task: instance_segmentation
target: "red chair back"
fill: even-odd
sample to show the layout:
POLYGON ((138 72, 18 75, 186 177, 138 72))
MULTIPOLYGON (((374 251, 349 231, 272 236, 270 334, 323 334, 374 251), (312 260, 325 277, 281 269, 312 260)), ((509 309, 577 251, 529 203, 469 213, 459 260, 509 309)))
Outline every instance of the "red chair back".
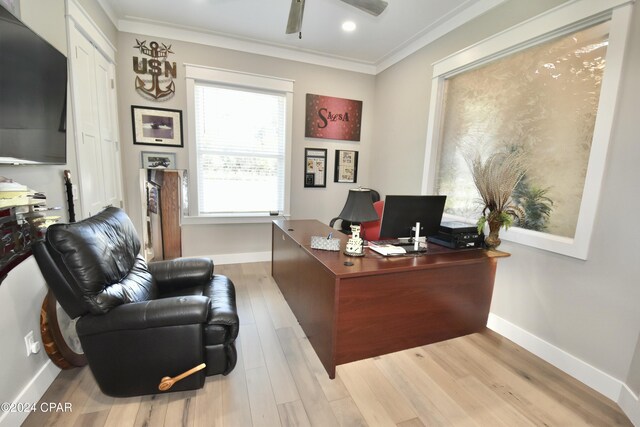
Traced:
POLYGON ((378 215, 379 219, 375 221, 363 222, 361 225, 361 237, 366 240, 373 241, 380 239, 380 230, 382 214, 384 207, 384 201, 380 200, 381 201, 374 202, 373 205, 378 215))

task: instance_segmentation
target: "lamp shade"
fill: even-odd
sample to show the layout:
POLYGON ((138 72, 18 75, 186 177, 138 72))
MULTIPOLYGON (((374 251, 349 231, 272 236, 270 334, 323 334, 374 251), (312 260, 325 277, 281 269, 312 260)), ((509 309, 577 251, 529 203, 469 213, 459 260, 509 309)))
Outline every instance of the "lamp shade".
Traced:
POLYGON ((370 190, 358 188, 349 190, 348 197, 344 207, 339 216, 340 219, 357 223, 372 221, 379 219, 378 215, 374 208, 370 190))

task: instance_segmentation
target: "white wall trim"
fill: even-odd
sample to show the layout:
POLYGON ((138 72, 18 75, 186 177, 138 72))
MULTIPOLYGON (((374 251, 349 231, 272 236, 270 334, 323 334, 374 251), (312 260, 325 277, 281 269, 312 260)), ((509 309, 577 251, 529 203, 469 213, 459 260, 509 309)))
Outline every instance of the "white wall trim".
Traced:
POLYGON ((635 426, 640 426, 640 400, 637 395, 635 395, 631 389, 625 384, 622 388, 620 395, 617 401, 620 407, 630 420, 635 426))
POLYGON ((514 324, 490 312, 487 327, 505 337, 568 374, 612 400, 617 402, 624 384, 619 380, 557 347, 547 342, 514 324))
MULTIPOLYGON (((14 404, 37 403, 41 398, 60 372, 60 369, 53 364, 50 359, 48 360, 33 377, 20 393, 16 397, 13 402, 14 404)), ((4 412, 0 417, 0 426, 5 427, 20 426, 31 412, 4 412)))
POLYGON ((503 232, 501 237, 506 240, 585 260, 588 255, 606 163, 607 152, 614 122, 628 32, 630 25, 633 2, 629 0, 573 0, 499 33, 434 63, 433 70, 431 100, 428 120, 429 126, 427 133, 422 186, 423 194, 435 192, 440 146, 442 142, 443 103, 441 98, 446 79, 522 49, 535 45, 569 31, 576 31, 580 28, 611 17, 606 69, 603 77, 583 193, 574 237, 569 239, 515 227, 503 232))
POLYGON ((115 11, 105 0, 97 0, 100 5, 119 31, 145 35, 201 44, 306 63, 374 75, 381 72, 439 38, 505 2, 507 0, 480 0, 468 6, 464 4, 444 18, 444 22, 437 22, 434 27, 425 29, 423 34, 419 33, 414 39, 409 40, 391 51, 375 62, 357 61, 347 58, 328 55, 318 52, 287 47, 282 45, 267 43, 257 40, 239 38, 221 33, 209 32, 205 30, 192 30, 187 28, 166 23, 148 20, 118 19, 115 11))
POLYGON ((205 256, 210 258, 214 261, 214 265, 234 264, 245 263, 260 262, 264 262, 271 261, 272 257, 271 251, 267 251, 263 252, 238 253, 222 254, 218 254, 205 256))
POLYGON ((326 56, 316 52, 294 49, 279 45, 265 43, 252 40, 236 38, 211 32, 196 31, 175 26, 170 24, 120 19, 117 26, 119 31, 193 43, 201 44, 271 57, 329 67, 367 74, 375 74, 376 68, 374 64, 354 61, 346 58, 326 56))
POLYGON ((424 47, 430 44, 441 37, 505 2, 507 0, 481 0, 469 6, 465 4, 458 8, 459 12, 455 14, 450 18, 441 23, 416 39, 408 42, 397 48, 379 60, 376 64, 376 74, 380 73, 390 67, 424 47))

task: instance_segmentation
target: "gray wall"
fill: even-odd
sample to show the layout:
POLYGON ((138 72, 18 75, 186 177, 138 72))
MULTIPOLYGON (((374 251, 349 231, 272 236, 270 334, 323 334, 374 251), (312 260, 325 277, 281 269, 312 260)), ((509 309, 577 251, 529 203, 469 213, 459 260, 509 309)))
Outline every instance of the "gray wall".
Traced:
MULTIPOLYGON (((121 33, 119 37, 117 77, 118 81, 119 117, 124 161, 123 166, 127 208, 140 231, 142 216, 139 188, 136 184, 141 162, 140 151, 160 151, 177 152, 177 163, 179 168, 187 168, 189 139, 187 124, 186 90, 183 63, 189 63, 290 79, 294 80, 292 161, 291 182, 291 213, 293 218, 316 218, 327 223, 340 212, 344 204, 349 188, 369 185, 371 145, 374 122, 374 76, 351 72, 202 45, 133 34, 121 33), (358 143, 304 138, 305 93, 311 93, 363 100, 362 140, 358 143), (169 59, 177 63, 176 95, 170 101, 153 103, 142 98, 134 89, 135 74, 132 67, 132 57, 140 54, 133 48, 136 44, 136 38, 161 42, 172 45, 173 54, 169 59), (132 140, 131 105, 140 105, 183 110, 185 148, 134 145, 132 140), (303 189, 304 147, 328 148, 327 188, 303 189), (359 151, 358 184, 333 183, 334 149, 351 149, 359 151)), ((209 255, 271 251, 271 224, 235 224, 231 225, 183 225, 183 255, 209 255)))
MULTIPOLYGON (((640 132, 640 123, 637 119, 637 101, 640 97, 640 85, 637 79, 640 56, 640 14, 636 6, 634 14, 624 71, 620 103, 608 160, 589 259, 583 261, 504 241, 501 249, 511 253, 513 257, 499 261, 491 312, 624 382, 628 376, 634 380, 633 387, 637 394, 639 385, 640 356, 636 345, 640 328, 640 289, 637 285, 640 274, 640 230, 635 224, 635 215, 640 209, 637 186, 640 181, 640 170, 637 166, 640 152, 637 136, 640 132), (630 373, 630 365, 635 352, 635 374, 630 373)), ((387 194, 397 192, 420 193, 433 62, 438 60, 531 16, 562 3, 558 0, 534 2, 515 0, 501 6, 445 36, 377 76, 376 83, 376 122, 371 169, 380 172, 372 175, 372 185, 387 194), (390 170, 384 167, 390 164, 402 164, 403 168, 390 170)))
MULTIPOLYGON (((46 286, 34 259, 31 257, 12 270, 0 285, 0 337, 3 344, 0 349, 0 359, 2 363, 0 370, 0 401, 7 402, 13 401, 49 359, 43 349, 38 354, 27 357, 23 338, 30 331, 34 331, 36 338, 40 341, 40 328, 39 324, 40 308, 46 292, 46 286)), ((68 164, 59 166, 0 166, 0 175, 14 180, 46 194, 48 205, 62 207, 61 213, 63 222, 67 220, 66 199, 63 182, 63 171, 68 168, 76 178, 75 146, 72 138, 73 132, 70 105, 68 105, 67 118, 67 154, 68 164)), ((67 44, 64 0, 22 0, 20 7, 22 20, 61 52, 67 55, 67 44)), ((83 4, 95 3, 95 0, 84 0, 83 4)))

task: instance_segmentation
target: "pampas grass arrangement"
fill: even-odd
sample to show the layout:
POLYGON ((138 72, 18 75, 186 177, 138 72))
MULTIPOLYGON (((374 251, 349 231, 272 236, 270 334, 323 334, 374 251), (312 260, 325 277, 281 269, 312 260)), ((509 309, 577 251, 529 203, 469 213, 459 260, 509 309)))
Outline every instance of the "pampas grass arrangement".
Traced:
POLYGON ((482 214, 477 223, 479 234, 484 228, 485 224, 489 223, 490 235, 484 240, 488 247, 495 248, 500 244, 499 229, 504 226, 506 230, 512 225, 515 218, 522 218, 524 214, 523 210, 513 204, 511 196, 516 186, 526 172, 525 153, 519 150, 495 152, 483 160, 478 152, 467 151, 464 155, 470 169, 474 182, 481 197, 483 205, 482 214))

